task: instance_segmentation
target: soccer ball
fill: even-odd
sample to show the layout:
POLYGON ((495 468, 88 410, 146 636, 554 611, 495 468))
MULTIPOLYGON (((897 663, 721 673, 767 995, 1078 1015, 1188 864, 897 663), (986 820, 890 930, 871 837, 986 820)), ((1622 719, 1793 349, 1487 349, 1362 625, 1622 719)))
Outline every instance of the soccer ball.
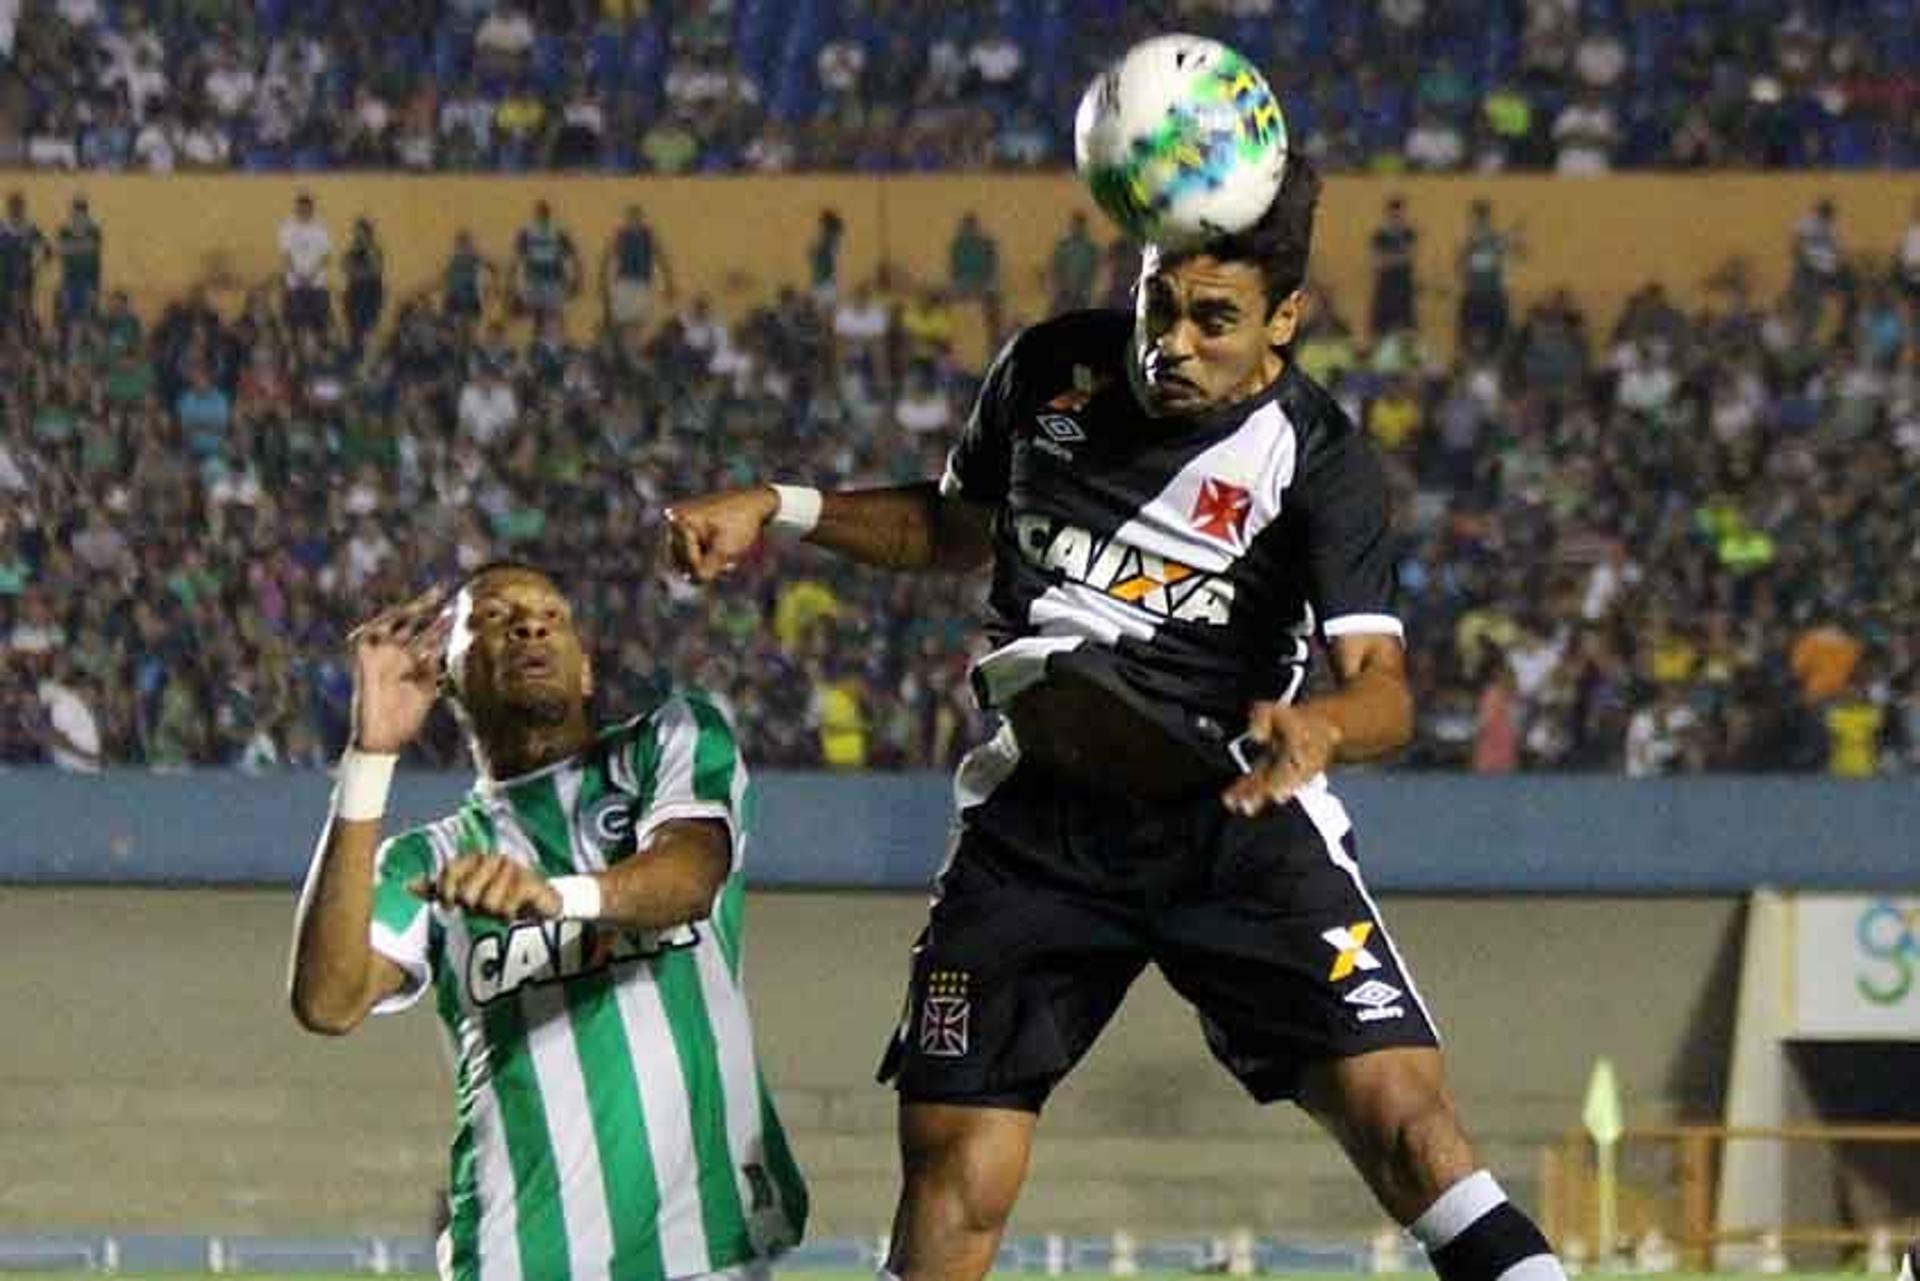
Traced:
POLYGON ((1138 43, 1094 80, 1081 98, 1075 121, 1075 161, 1097 204, 1123 230, 1141 240, 1175 250, 1249 228, 1265 213, 1281 186, 1288 152, 1287 128, 1278 100, 1256 66, 1221 42, 1193 35, 1162 35, 1138 43))

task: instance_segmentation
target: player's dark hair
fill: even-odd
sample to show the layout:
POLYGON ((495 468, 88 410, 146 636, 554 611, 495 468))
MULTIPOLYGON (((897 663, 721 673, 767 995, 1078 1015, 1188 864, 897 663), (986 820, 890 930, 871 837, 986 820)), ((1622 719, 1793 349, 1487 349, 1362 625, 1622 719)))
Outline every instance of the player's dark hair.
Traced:
POLYGON ((1304 285, 1307 275, 1315 217, 1322 181, 1311 159, 1296 153, 1288 157, 1281 187, 1263 216, 1247 230, 1209 241, 1199 251, 1221 261, 1248 261, 1261 268, 1269 314, 1304 285))

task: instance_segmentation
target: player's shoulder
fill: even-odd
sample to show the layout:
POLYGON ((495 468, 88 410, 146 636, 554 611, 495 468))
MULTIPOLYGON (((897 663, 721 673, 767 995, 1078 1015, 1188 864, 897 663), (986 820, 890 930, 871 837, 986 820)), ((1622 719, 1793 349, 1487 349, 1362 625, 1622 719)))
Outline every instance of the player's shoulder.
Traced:
POLYGON ((477 819, 469 811, 470 801, 463 801, 458 809, 438 817, 397 831, 385 837, 380 844, 378 856, 382 866, 389 867, 399 864, 424 870, 450 860, 456 851, 471 847, 472 841, 465 838, 471 831, 477 819))
POLYGON ((722 732, 732 738, 732 715, 722 699, 700 686, 680 684, 649 710, 609 726, 600 732, 602 746, 615 746, 681 733, 722 732))
POLYGON ((1329 391, 1302 370, 1296 362, 1291 362, 1283 373, 1274 400, 1293 428, 1301 471, 1308 469, 1312 461, 1325 456, 1343 453, 1352 448, 1366 449, 1366 437, 1357 424, 1329 391))
POLYGON ((1084 370, 1101 380, 1123 370, 1133 321, 1130 313, 1119 309, 1090 309, 1063 313, 1023 328, 1005 344, 995 364, 998 371, 1015 389, 1053 394, 1089 377, 1076 371, 1084 370))

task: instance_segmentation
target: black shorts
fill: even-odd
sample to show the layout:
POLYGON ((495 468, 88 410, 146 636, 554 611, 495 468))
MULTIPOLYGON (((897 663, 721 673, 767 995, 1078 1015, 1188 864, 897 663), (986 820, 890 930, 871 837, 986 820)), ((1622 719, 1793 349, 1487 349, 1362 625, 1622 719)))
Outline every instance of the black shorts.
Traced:
POLYGON ((914 948, 907 1005, 879 1072, 908 1100, 1037 1109, 1097 1038, 1136 977, 1150 961, 1197 1010, 1209 1050, 1260 1103, 1294 1097, 1306 1065, 1392 1047, 1436 1047, 1438 1035, 1361 880, 1340 804, 1323 790, 1249 820, 1229 813, 1213 794, 1178 802, 1115 801, 1063 786, 1028 763, 1013 770, 983 801, 967 810, 927 925, 914 948))

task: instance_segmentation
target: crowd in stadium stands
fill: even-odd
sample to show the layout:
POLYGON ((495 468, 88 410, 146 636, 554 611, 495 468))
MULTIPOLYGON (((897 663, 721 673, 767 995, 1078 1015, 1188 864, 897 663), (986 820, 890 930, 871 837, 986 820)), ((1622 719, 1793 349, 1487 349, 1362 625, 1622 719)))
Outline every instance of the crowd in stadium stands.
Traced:
POLYGON ((1057 166, 1066 162, 1074 100, 1095 69, 1134 39, 1171 24, 1223 37, 1275 72, 1295 142, 1332 170, 1556 169, 1576 174, 1623 168, 1920 166, 1920 32, 1910 0, 1179 0, 1152 6, 1112 0, 260 0, 0 0, 0 164, 93 169, 603 169, 659 172, 1057 166))
MULTIPOLYGON (((793 542, 768 541, 723 589, 699 592, 658 570, 662 508, 675 495, 775 476, 843 487, 936 475, 979 376, 953 355, 957 307, 1000 317, 998 246, 970 219, 954 230, 949 281, 896 290, 838 279, 839 219, 821 213, 810 289, 786 289, 734 324, 673 280, 666 251, 637 208, 604 247, 579 245, 542 202, 498 262, 464 239, 449 248, 436 290, 388 300, 379 230, 363 221, 335 253, 324 211, 302 194, 279 233, 284 277, 220 308, 196 292, 145 325, 101 265, 112 244, 81 199, 44 230, 17 195, 0 224, 0 761, 263 767, 326 762, 341 746, 351 687, 341 637, 360 615, 499 556, 558 568, 594 641, 604 707, 634 713, 677 680, 702 684, 731 703, 756 762, 843 768, 948 766, 980 732, 966 682, 980 582, 868 573, 793 542), (569 328, 567 301, 598 297, 594 326, 569 328)), ((1526 247, 1492 207, 1477 207, 1451 285, 1415 278, 1416 225, 1391 201, 1371 241, 1376 273, 1367 299, 1322 297, 1295 358, 1333 390, 1380 446, 1393 483, 1419 728, 1409 766, 1481 770, 1822 770, 1846 777, 1920 769, 1920 239, 1920 207, 1898 246, 1843 246, 1843 220, 1823 202, 1795 227, 1792 285, 1778 300, 1757 298, 1736 268, 1695 298, 1643 289, 1616 319, 1555 293, 1515 314, 1505 266, 1526 247), (1458 349, 1434 350, 1435 290, 1457 307, 1458 349)), ((1046 264, 1056 310, 1123 298, 1134 268, 1075 215, 1046 264)), ((458 734, 443 720, 423 748, 428 760, 454 759, 458 734)))

